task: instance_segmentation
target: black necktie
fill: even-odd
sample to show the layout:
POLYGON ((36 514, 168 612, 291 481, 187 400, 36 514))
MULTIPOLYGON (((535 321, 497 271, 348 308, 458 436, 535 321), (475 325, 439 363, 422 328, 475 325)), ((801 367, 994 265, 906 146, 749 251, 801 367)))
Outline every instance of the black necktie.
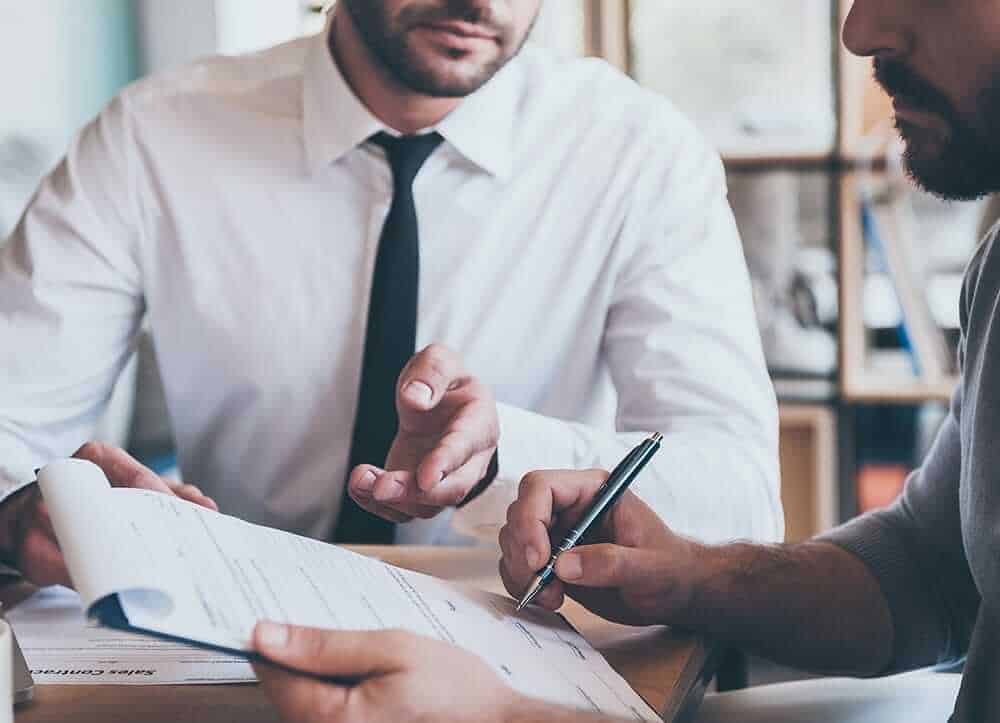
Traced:
MULTIPOLYGON (((393 199, 380 238, 371 290, 359 398, 352 441, 348 474, 357 464, 370 464, 382 467, 398 428, 395 394, 399 374, 415 352, 419 271, 419 241, 417 217, 412 188, 413 182, 423 164, 443 139, 437 133, 398 138, 380 132, 370 140, 385 149, 393 174, 393 199)), ((390 544, 394 537, 394 524, 362 510, 350 497, 345 490, 344 500, 333 538, 335 542, 346 544, 390 544)))

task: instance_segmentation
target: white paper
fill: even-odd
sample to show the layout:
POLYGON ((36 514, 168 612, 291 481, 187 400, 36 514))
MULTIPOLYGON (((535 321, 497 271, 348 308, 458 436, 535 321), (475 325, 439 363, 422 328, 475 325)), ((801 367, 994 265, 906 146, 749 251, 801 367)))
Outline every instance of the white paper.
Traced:
POLYGON ((8 612, 6 617, 14 630, 36 684, 140 684, 248 683, 256 680, 250 664, 242 658, 101 627, 95 621, 86 620, 78 594, 65 588, 55 587, 40 591, 8 612))
POLYGON ((38 476, 62 548, 73 543, 78 549, 66 558, 86 608, 115 591, 132 626, 233 649, 248 650, 253 626, 261 619, 332 629, 359 630, 401 628, 456 644, 482 657, 517 691, 552 702, 637 720, 655 720, 657 716, 595 650, 559 616, 537 609, 516 613, 513 600, 401 569, 329 544, 241 521, 166 495, 131 489, 89 489, 84 501, 77 485, 81 462, 71 461, 48 466, 38 476), (129 549, 115 559, 127 568, 108 573, 97 563, 109 546, 129 549), (87 512, 75 518, 71 505, 53 501, 64 495, 87 512), (90 526, 85 532, 78 519, 90 526))

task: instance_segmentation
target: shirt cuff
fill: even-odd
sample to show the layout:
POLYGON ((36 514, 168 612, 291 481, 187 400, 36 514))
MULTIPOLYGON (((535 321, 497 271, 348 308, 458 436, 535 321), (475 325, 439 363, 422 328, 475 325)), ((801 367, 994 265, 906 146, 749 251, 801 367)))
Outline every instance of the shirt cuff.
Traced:
POLYGON ((580 455, 576 435, 572 433, 572 423, 548 417, 505 404, 497 404, 500 429, 498 448, 498 468, 497 479, 516 485, 524 475, 531 471, 549 469, 564 469, 568 466, 575 467, 580 455))
POLYGON ((7 474, 0 472, 0 506, 11 497, 20 491, 36 482, 36 478, 32 475, 28 478, 14 479, 7 474))

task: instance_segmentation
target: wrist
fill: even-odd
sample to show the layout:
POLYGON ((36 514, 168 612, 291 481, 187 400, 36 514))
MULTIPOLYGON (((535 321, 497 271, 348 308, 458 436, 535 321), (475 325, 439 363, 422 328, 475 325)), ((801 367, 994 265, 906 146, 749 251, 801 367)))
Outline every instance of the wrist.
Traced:
POLYGON ((686 580, 685 588, 681 593, 678 607, 674 610, 670 620, 664 621, 668 624, 697 629, 702 628, 706 619, 705 606, 715 601, 718 597, 720 588, 727 589, 730 577, 731 558, 727 551, 727 547, 707 545, 688 540, 689 550, 686 556, 687 564, 679 579, 686 580))
POLYGON ((498 474, 499 464, 498 459, 498 449, 495 449, 488 464, 486 472, 484 476, 455 507, 460 509, 473 501, 485 492, 494 481, 498 474))

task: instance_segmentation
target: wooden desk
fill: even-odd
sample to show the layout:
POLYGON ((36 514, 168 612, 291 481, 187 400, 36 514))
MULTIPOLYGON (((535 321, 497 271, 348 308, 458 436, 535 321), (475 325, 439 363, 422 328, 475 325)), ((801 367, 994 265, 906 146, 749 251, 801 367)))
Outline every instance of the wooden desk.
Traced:
MULTIPOLYGON (((171 723, 187 720, 217 723, 253 723, 279 720, 260 691, 255 685, 131 686, 36 685, 33 702, 16 710, 16 723, 66 722, 71 723, 171 723)), ((668 721, 681 720, 700 699, 714 659, 709 645, 697 637, 660 628, 634 629, 605 622, 571 602, 561 611, 653 707, 668 721)), ((488 549, 401 547, 359 547, 354 549, 400 566, 496 591, 502 591, 497 573, 497 553, 488 549)), ((6 604, 24 597, 24 589, 0 591, 0 597, 6 604)))

